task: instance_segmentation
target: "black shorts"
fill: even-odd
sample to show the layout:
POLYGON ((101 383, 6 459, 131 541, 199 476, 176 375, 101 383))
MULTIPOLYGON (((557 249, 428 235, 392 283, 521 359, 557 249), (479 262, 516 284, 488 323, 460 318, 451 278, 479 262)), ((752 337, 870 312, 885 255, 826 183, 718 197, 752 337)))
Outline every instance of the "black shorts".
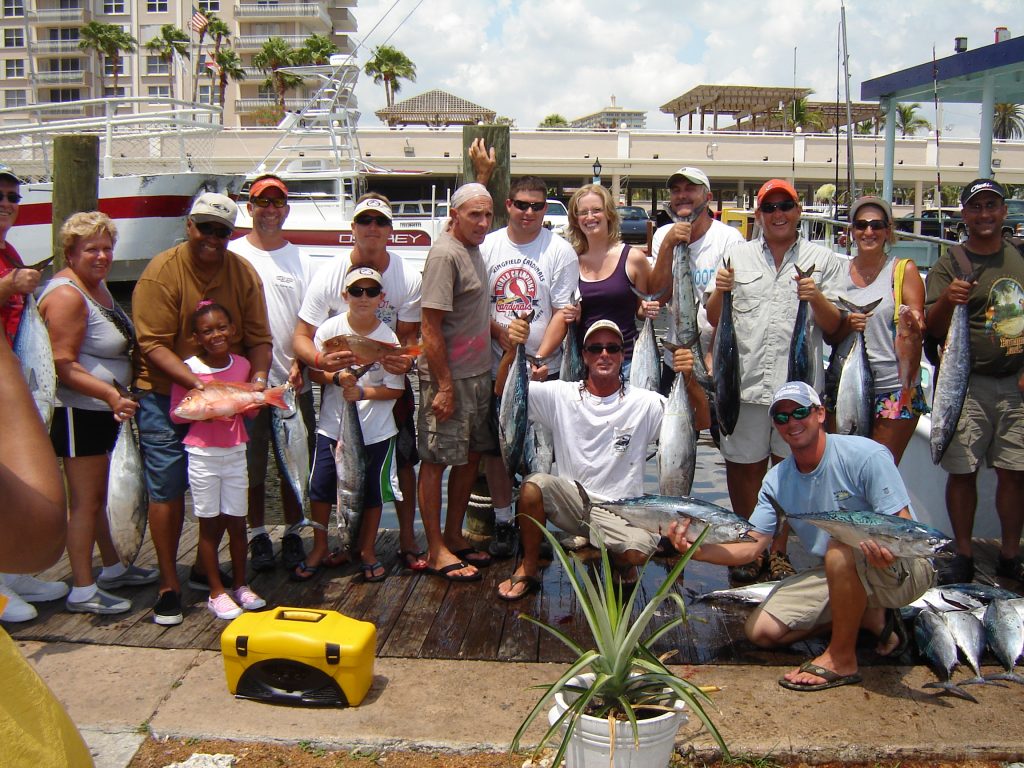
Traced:
POLYGON ((398 430, 396 438, 396 452, 398 467, 413 466, 419 463, 420 459, 417 451, 415 426, 416 422, 416 409, 414 395, 410 378, 406 377, 404 394, 395 401, 393 414, 398 430))
POLYGON ((55 407, 50 429, 51 442, 57 456, 63 458, 105 455, 112 451, 117 437, 119 425, 111 411, 97 411, 65 407, 55 407))

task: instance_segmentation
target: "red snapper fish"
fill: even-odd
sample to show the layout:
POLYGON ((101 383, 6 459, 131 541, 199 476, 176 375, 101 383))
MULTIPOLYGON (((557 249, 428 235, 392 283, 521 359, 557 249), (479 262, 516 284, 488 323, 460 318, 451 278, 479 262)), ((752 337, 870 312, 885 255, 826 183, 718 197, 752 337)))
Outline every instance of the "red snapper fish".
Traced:
POLYGON ((418 356, 421 352, 421 346, 417 344, 404 347, 397 344, 387 343, 356 334, 343 334, 327 340, 323 343, 323 351, 328 352, 336 350, 344 350, 351 351, 355 356, 358 364, 363 365, 378 362, 386 355, 403 355, 418 356))
POLYGON ((284 385, 260 391, 254 384, 238 382, 211 381, 204 384, 204 389, 193 389, 189 391, 174 410, 174 415, 179 418, 193 421, 226 420, 250 408, 271 405, 286 410, 291 408, 284 397, 289 385, 284 385))
POLYGON ((911 402, 915 385, 919 374, 922 351, 922 321, 918 314, 908 306, 901 304, 898 311, 895 345, 901 391, 899 407, 909 407, 911 402))

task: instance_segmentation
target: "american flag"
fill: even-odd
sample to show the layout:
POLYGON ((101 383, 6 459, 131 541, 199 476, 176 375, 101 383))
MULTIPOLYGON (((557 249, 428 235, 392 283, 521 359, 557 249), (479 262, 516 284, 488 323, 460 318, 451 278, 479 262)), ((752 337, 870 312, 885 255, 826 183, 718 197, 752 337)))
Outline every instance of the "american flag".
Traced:
POLYGON ((192 16, 189 25, 192 30, 198 34, 203 32, 208 25, 209 21, 207 17, 197 8, 194 7, 192 16))
POLYGON ((216 73, 219 73, 220 68, 212 54, 207 54, 205 63, 205 67, 211 70, 216 73))

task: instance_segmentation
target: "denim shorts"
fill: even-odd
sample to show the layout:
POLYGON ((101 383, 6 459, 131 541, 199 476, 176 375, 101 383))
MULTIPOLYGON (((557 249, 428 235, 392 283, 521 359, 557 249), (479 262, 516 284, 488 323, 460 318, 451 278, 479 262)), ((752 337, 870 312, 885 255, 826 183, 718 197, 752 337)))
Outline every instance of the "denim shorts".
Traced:
POLYGON ((182 441, 188 432, 189 424, 176 424, 170 420, 170 396, 150 393, 140 398, 136 418, 139 431, 146 485, 151 501, 166 502, 182 498, 187 487, 187 458, 182 441))

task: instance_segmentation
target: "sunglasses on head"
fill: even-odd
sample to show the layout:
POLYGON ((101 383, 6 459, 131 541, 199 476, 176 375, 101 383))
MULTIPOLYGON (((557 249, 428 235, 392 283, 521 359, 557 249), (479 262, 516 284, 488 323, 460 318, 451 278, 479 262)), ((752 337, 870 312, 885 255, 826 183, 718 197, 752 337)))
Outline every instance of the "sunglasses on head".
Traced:
POLYGON ((520 200, 512 200, 512 205, 520 211, 524 212, 528 210, 535 212, 540 212, 546 207, 547 203, 543 201, 541 202, 531 202, 520 200))
POLYGON ((283 197, 271 198, 261 197, 250 198, 250 202, 255 206, 259 208, 266 208, 271 205, 275 208, 284 208, 287 204, 287 199, 283 197))
POLYGON ((7 202, 14 204, 18 204, 22 200, 22 196, 18 193, 9 191, 5 193, 0 193, 0 199, 6 198, 7 202))
POLYGON ((371 224, 375 224, 381 227, 389 226, 391 222, 387 217, 370 215, 366 216, 361 215, 355 219, 355 223, 359 225, 368 226, 371 224))
POLYGON ((232 229, 226 226, 217 224, 212 222, 201 222, 195 224, 196 229, 204 236, 215 236, 222 239, 228 238, 232 233, 232 229))
POLYGON ((611 355, 620 354, 623 350, 623 346, 617 343, 599 344, 594 343, 584 347, 585 351, 591 354, 596 355, 606 352, 611 355))
POLYGON ((777 202, 770 202, 762 203, 760 207, 764 213, 772 213, 777 210, 781 210, 784 212, 792 211, 797 205, 796 201, 788 200, 777 202))
POLYGON ((347 290, 350 296, 358 298, 363 296, 364 294, 371 298, 379 297, 383 289, 379 286, 371 286, 367 287, 355 286, 350 286, 347 290))
POLYGON ((774 422, 780 425, 784 425, 788 423, 791 418, 797 421, 801 421, 807 418, 815 407, 812 406, 800 406, 788 412, 776 412, 771 415, 774 422))
POLYGON ((880 220, 860 220, 854 221, 853 225, 856 230, 863 231, 870 229, 873 231, 879 231, 884 229, 888 226, 887 222, 880 220))

